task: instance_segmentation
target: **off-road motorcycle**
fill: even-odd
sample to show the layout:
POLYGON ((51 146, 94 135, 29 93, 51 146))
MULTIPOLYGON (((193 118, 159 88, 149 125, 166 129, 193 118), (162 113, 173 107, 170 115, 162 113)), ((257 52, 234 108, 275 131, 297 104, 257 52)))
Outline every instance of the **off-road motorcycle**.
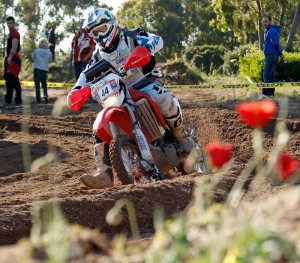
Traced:
MULTIPOLYGON (((128 88, 123 80, 123 78, 129 70, 148 64, 151 58, 151 54, 147 48, 139 46, 134 49, 126 60, 123 68, 117 69, 105 60, 100 60, 84 72, 89 82, 79 90, 73 91, 68 101, 69 107, 74 110, 78 110, 83 106, 90 96, 101 105, 102 109, 99 113, 93 125, 93 130, 97 137, 109 144, 109 156, 114 175, 118 177, 122 184, 142 183, 162 180, 164 174, 176 168, 181 172, 185 174, 193 172, 204 173, 208 172, 207 162, 200 146, 195 136, 197 127, 193 125, 190 131, 190 135, 195 142, 195 146, 189 155, 185 153, 167 125, 157 103, 147 94, 138 90, 128 88)), ((178 108, 181 109, 177 99, 178 108)))

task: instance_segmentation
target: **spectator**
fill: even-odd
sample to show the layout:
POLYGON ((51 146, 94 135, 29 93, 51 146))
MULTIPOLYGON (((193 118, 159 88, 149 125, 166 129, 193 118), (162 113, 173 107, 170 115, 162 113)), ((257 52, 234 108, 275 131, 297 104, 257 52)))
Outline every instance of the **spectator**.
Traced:
MULTIPOLYGON (((285 61, 285 58, 282 52, 282 48, 280 46, 279 39, 279 35, 281 26, 272 24, 272 19, 268 16, 263 16, 263 24, 266 29, 264 45, 264 52, 265 56, 263 77, 265 83, 271 83, 275 82, 275 72, 277 63, 280 56, 283 61, 285 61)), ((267 97, 275 95, 275 88, 262 88, 262 94, 259 99, 269 98, 267 97)))
POLYGON ((55 52, 56 40, 56 36, 55 31, 56 27, 57 26, 53 25, 50 30, 49 35, 48 42, 49 40, 49 47, 52 54, 52 59, 54 63, 55 61, 55 52))
POLYGON ((79 32, 74 35, 72 42, 72 48, 70 56, 70 68, 73 64, 76 81, 77 81, 82 71, 84 70, 91 59, 93 53, 95 49, 95 45, 96 45, 92 37, 89 36, 89 35, 83 28, 84 19, 81 19, 79 23, 79 32))
POLYGON ((14 89, 16 93, 15 98, 15 105, 19 105, 22 104, 21 84, 18 77, 21 70, 22 60, 19 52, 21 48, 20 45, 20 35, 18 31, 15 27, 15 21, 14 17, 10 16, 6 18, 6 23, 9 30, 9 35, 7 39, 7 44, 6 51, 7 55, 4 62, 4 72, 3 76, 6 81, 6 91, 5 100, 2 106, 4 108, 12 108, 13 91, 14 89))
POLYGON ((34 51, 32 55, 32 56, 34 60, 34 79, 35 85, 36 99, 37 103, 41 103, 40 88, 40 82, 42 85, 45 103, 49 102, 48 98, 47 87, 47 78, 48 70, 49 70, 48 66, 52 61, 52 54, 49 49, 49 43, 47 39, 45 38, 40 38, 38 42, 38 46, 34 51))
POLYGON ((48 41, 49 39, 49 32, 47 28, 46 28, 43 33, 43 35, 48 41))

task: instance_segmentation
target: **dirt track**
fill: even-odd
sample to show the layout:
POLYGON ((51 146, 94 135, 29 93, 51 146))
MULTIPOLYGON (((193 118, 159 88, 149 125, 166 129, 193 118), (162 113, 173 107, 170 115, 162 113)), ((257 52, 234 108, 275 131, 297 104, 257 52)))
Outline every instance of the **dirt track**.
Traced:
MULTIPOLYGON (((31 212, 32 202, 42 200, 47 202, 52 198, 58 198, 64 213, 70 223, 77 223, 90 228, 100 228, 102 232, 111 236, 119 232, 130 232, 126 213, 124 209, 124 219, 118 227, 112 227, 106 223, 105 216, 108 210, 114 206, 115 202, 121 198, 128 198, 133 202, 137 210, 138 223, 143 237, 153 233, 153 210, 159 206, 163 206, 167 215, 171 216, 184 209, 192 198, 195 181, 201 175, 195 174, 185 176, 173 174, 161 183, 151 184, 140 186, 118 186, 105 190, 90 190, 81 184, 78 179, 81 174, 94 171, 92 125, 97 113, 97 105, 93 103, 86 104, 80 112, 73 112, 66 110, 58 117, 52 117, 53 104, 56 98, 66 95, 66 91, 50 90, 51 103, 42 105, 32 104, 30 119, 22 115, 23 108, 4 110, 0 113, 0 176, 0 245, 12 244, 17 242, 22 236, 28 236, 32 225, 31 212), (33 161, 46 155, 49 151, 55 153, 53 162, 33 172, 29 172, 29 164, 33 161), (30 158, 24 160, 23 152, 30 153, 30 158), (20 131, 29 128, 29 136, 20 131)), ((233 144, 235 149, 231 170, 221 175, 221 187, 215 190, 214 196, 217 201, 224 200, 235 180, 253 153, 252 148, 252 131, 239 122, 233 106, 238 102, 231 100, 231 91, 222 92, 218 91, 196 90, 183 91, 175 90, 174 92, 180 98, 188 126, 195 123, 198 127, 197 137, 201 144, 205 145, 214 139, 233 144), (225 98, 230 98, 227 102, 220 102, 225 98)), ((287 150, 293 156, 300 159, 300 99, 291 99, 289 117, 285 122, 292 135, 287 150)), ((271 196, 275 197, 278 191, 287 191, 294 185, 286 184, 275 186, 266 181, 262 184, 254 179, 248 186, 245 201, 254 204, 271 196)), ((274 143, 273 138, 275 123, 274 119, 265 129, 265 144, 268 150, 274 143)), ((299 218, 291 222, 291 226, 299 226, 299 218)), ((215 175, 204 175, 208 178, 215 175)), ((27 94, 32 96, 31 91, 27 94)))

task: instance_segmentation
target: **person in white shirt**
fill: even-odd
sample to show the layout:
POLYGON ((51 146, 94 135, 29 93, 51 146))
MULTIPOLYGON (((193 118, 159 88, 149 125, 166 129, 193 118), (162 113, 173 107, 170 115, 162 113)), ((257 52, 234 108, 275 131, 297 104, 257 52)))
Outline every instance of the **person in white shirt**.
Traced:
POLYGON ((52 61, 52 54, 50 50, 49 49, 49 43, 47 39, 45 38, 40 38, 38 42, 38 48, 35 49, 32 55, 32 56, 34 60, 34 77, 35 87, 36 99, 37 103, 41 103, 40 87, 40 83, 42 85, 45 104, 49 102, 47 88, 47 77, 49 69, 49 65, 52 61))

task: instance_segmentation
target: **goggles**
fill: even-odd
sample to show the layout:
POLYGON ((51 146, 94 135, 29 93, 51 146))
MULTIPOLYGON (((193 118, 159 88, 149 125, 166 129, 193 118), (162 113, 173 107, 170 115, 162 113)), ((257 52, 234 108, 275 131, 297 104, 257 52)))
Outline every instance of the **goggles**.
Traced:
POLYGON ((110 23, 105 23, 107 24, 102 24, 93 28, 90 32, 90 35, 94 38, 103 37, 107 34, 109 30, 111 25, 110 23))

